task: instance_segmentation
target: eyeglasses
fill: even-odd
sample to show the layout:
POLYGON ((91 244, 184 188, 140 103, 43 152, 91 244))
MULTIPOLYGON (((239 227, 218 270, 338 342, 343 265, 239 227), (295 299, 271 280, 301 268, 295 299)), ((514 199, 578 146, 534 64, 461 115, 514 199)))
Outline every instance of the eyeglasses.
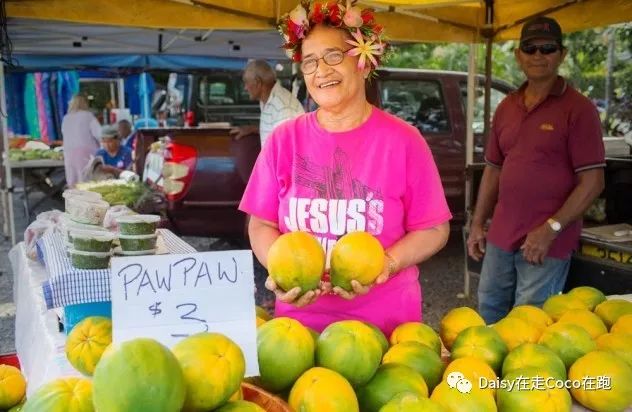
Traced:
POLYGON ((556 44, 543 44, 541 45, 525 44, 520 45, 520 50, 524 53, 530 55, 534 55, 538 51, 543 55, 548 55, 557 52, 561 47, 556 44))
POLYGON ((319 62, 322 59, 326 64, 330 66, 334 66, 340 64, 344 59, 346 51, 336 49, 330 51, 326 53, 320 58, 309 58, 302 61, 300 65, 301 70, 303 74, 308 75, 313 73, 317 70, 319 62))

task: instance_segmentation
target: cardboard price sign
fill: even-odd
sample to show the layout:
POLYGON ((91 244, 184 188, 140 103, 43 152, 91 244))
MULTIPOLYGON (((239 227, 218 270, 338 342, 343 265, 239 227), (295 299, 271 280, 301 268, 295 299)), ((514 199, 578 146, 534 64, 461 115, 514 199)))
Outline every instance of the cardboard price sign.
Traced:
POLYGON ((157 255, 113 258, 111 262, 112 267, 111 288, 113 332, 113 342, 120 342, 141 337, 154 338, 168 347, 172 347, 183 338, 199 332, 216 332, 224 334, 240 346, 246 359, 246 376, 255 376, 259 374, 257 358, 253 263, 252 252, 247 250, 209 252, 175 255, 157 255))

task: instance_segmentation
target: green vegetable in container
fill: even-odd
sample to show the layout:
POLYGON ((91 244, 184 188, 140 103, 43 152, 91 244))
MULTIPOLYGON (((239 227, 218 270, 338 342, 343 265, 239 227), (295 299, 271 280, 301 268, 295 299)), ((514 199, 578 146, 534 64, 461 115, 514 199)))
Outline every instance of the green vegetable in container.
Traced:
POLYGON ((108 252, 111 250, 112 244, 113 239, 102 240, 85 238, 73 237, 72 241, 74 246, 75 250, 81 251, 102 252, 108 252))
POLYGON ((150 237, 146 237, 141 235, 141 236, 135 238, 133 237, 120 237, 119 240, 121 247, 122 251, 146 251, 155 249, 156 245, 157 237, 154 235, 150 237))
POLYGON ((121 235, 125 236, 128 235, 152 235, 155 233, 156 227, 161 218, 156 215, 132 215, 128 216, 123 216, 116 219, 119 226, 121 235))
POLYGON ((72 265, 76 268, 81 269, 106 269, 109 267, 110 259, 110 254, 108 253, 84 252, 73 250, 70 251, 72 265))

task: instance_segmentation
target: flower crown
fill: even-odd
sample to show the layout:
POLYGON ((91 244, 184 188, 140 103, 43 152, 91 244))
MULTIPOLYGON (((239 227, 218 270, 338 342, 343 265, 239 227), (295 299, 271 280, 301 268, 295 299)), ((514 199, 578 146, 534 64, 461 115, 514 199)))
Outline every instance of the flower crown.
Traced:
POLYGON ((373 10, 369 9, 361 9, 354 5, 356 0, 346 0, 346 7, 337 0, 322 1, 308 0, 301 0, 301 3, 280 18, 279 30, 285 42, 282 46, 289 58, 296 62, 300 62, 302 58, 301 53, 301 46, 302 42, 312 28, 319 24, 348 30, 354 40, 344 40, 354 47, 346 53, 351 56, 360 56, 358 62, 358 69, 362 71, 367 63, 372 71, 379 65, 388 43, 384 42, 383 27, 376 23, 373 10))

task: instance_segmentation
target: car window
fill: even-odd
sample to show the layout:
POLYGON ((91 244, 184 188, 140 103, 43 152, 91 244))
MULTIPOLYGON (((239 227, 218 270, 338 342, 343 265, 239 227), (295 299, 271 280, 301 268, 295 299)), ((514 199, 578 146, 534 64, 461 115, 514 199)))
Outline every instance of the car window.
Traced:
POLYGON ((450 131, 450 125, 448 119, 446 107, 439 82, 433 81, 405 80, 386 80, 381 82, 380 87, 381 100, 383 109, 403 119, 418 128, 422 134, 445 133, 450 131))
MULTIPOLYGON (((476 85, 476 94, 474 112, 474 118, 472 124, 474 133, 484 133, 484 85, 476 85)), ((490 118, 493 118, 493 115, 499 103, 506 97, 506 93, 492 86, 490 96, 490 118)), ((464 113, 466 113, 465 109, 467 104, 467 82, 461 82, 460 86, 464 113)))
POLYGON ((247 93, 244 89, 241 79, 237 76, 229 76, 220 79, 204 76, 199 83, 199 98, 202 105, 229 105, 252 104, 247 93))

